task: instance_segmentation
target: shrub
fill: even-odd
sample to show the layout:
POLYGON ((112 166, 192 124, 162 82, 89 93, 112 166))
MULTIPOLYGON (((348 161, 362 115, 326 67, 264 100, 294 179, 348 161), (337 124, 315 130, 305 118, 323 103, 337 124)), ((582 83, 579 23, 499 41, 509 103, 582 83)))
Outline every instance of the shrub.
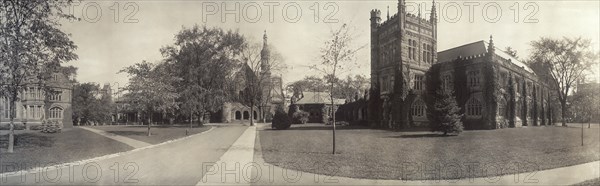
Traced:
POLYGON ((281 130, 288 129, 291 125, 291 121, 288 115, 280 108, 278 108, 273 118, 272 124, 272 128, 274 129, 281 130))
POLYGON ((430 126, 432 131, 439 131, 446 135, 450 133, 457 135, 463 131, 463 125, 461 119, 463 114, 459 114, 460 108, 457 104, 454 96, 451 91, 446 91, 439 89, 441 90, 436 91, 435 98, 432 105, 427 106, 428 118, 430 122, 430 126))
POLYGON ((293 118, 295 122, 303 124, 307 123, 309 119, 310 114, 308 112, 300 110, 294 113, 293 114, 293 118))

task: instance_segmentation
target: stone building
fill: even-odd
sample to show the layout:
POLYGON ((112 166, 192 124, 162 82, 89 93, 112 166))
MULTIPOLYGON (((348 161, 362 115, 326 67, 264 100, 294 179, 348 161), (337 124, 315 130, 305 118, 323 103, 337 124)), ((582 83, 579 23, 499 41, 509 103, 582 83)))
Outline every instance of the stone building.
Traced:
MULTIPOLYGON (((14 120, 16 125, 23 125, 27 127, 38 125, 41 125, 43 120, 58 122, 61 128, 68 128, 73 126, 72 117, 71 97, 73 88, 73 85, 70 79, 62 73, 53 73, 51 79, 46 81, 46 88, 32 83, 26 85, 26 88, 19 96, 21 100, 16 102, 16 116, 14 120)), ((8 125, 10 122, 10 105, 7 98, 0 98, 0 125, 8 125)))
MULTIPOLYGON (((291 98, 294 100, 291 107, 293 108, 292 113, 301 110, 309 113, 309 123, 327 123, 331 115, 331 100, 329 92, 302 92, 302 96, 298 98, 291 98)), ((339 106, 345 103, 345 99, 340 99, 334 98, 334 106, 333 110, 337 111, 339 106)))
MULTIPOLYGON (((268 38, 265 30, 263 37, 263 47, 261 51, 261 74, 267 79, 263 83, 261 93, 262 100, 265 100, 263 104, 257 102, 254 109, 250 109, 250 106, 241 102, 228 102, 224 103, 222 109, 217 113, 211 117, 211 122, 223 122, 227 123, 232 122, 240 122, 249 121, 252 115, 254 120, 261 120, 270 121, 277 107, 284 107, 285 99, 283 92, 283 84, 281 76, 272 75, 270 67, 271 64, 270 51, 267 40, 268 38)), ((252 70, 247 64, 243 66, 235 80, 240 86, 236 87, 234 91, 240 97, 246 85, 245 80, 248 74, 254 75, 252 70)))
MULTIPOLYGON (((434 4, 428 21, 419 15, 407 13, 404 0, 398 0, 398 13, 390 17, 388 13, 386 22, 381 22, 381 10, 372 10, 370 19, 371 25, 371 90, 368 105, 368 113, 369 123, 377 127, 390 128, 397 128, 408 123, 409 104, 416 100, 421 100, 419 93, 424 90, 423 83, 426 71, 437 61, 437 17, 434 4)), ((425 122, 425 118, 420 115, 415 118, 415 122, 425 122)))
MULTIPOLYGON (((368 123, 373 127, 397 129, 426 127, 428 123, 426 101, 430 90, 440 86, 454 91, 459 106, 464 114, 463 120, 466 129, 491 129, 529 125, 550 124, 549 90, 545 83, 539 80, 535 73, 528 67, 503 51, 496 49, 491 38, 489 43, 482 41, 475 42, 437 53, 437 19, 435 2, 432 7, 429 21, 423 18, 406 12, 404 0, 398 0, 398 14, 389 17, 389 13, 385 22, 381 22, 381 11, 371 10, 371 87, 366 105, 368 123)), ((358 105, 350 107, 356 110, 340 110, 351 120, 365 120, 363 106, 358 105)))
POLYGON ((546 125, 551 125, 551 110, 550 101, 551 91, 545 82, 539 78, 532 69, 507 53, 496 48, 490 35, 490 42, 479 41, 443 51, 438 53, 438 62, 430 69, 428 78, 435 78, 438 83, 432 83, 428 85, 454 91, 457 102, 464 114, 463 122, 466 129, 493 129, 511 127, 546 125))

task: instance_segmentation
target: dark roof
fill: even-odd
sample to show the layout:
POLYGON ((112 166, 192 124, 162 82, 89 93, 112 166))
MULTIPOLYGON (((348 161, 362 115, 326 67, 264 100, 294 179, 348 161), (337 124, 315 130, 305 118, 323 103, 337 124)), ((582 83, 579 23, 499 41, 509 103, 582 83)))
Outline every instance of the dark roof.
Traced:
MULTIPOLYGON (((438 62, 445 62, 452 61, 456 59, 460 56, 461 57, 467 57, 487 54, 487 50, 488 42, 482 40, 460 46, 442 51, 438 52, 438 62)), ((495 54, 500 57, 511 61, 515 65, 524 68, 527 72, 533 73, 533 70, 524 63, 515 58, 511 56, 503 50, 502 50, 495 47, 495 54)))
MULTIPOLYGON (((295 103, 298 104, 330 104, 331 102, 330 98, 330 94, 327 92, 303 92, 303 97, 295 103)), ((334 103, 340 105, 345 103, 345 99, 338 99, 334 98, 334 103)))

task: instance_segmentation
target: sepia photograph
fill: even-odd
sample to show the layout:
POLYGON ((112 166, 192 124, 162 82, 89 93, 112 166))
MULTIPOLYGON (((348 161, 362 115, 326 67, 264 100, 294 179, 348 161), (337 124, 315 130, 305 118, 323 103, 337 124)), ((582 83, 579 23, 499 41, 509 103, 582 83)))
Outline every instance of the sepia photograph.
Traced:
POLYGON ((594 0, 181 0, 0 0, 0 185, 557 185, 600 186, 600 0, 594 0))

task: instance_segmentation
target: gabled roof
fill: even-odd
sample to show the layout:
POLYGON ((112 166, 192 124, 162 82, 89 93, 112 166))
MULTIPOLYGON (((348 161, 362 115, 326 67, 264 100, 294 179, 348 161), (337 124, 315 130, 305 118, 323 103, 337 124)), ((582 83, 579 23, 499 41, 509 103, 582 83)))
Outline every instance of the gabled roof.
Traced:
MULTIPOLYGON (((303 97, 295 103, 298 104, 330 104, 331 102, 330 98, 330 94, 327 92, 303 92, 303 97)), ((334 98, 334 104, 338 104, 340 105, 345 103, 345 99, 338 99, 334 98)))
MULTIPOLYGON (((445 62, 452 61, 456 59, 460 56, 461 57, 466 57, 487 54, 488 50, 487 51, 488 42, 482 40, 478 41, 453 48, 438 52, 438 62, 445 62)), ((534 73, 533 70, 524 63, 513 57, 503 50, 495 47, 495 54, 500 57, 511 61, 515 65, 523 68, 530 73, 534 73)))

